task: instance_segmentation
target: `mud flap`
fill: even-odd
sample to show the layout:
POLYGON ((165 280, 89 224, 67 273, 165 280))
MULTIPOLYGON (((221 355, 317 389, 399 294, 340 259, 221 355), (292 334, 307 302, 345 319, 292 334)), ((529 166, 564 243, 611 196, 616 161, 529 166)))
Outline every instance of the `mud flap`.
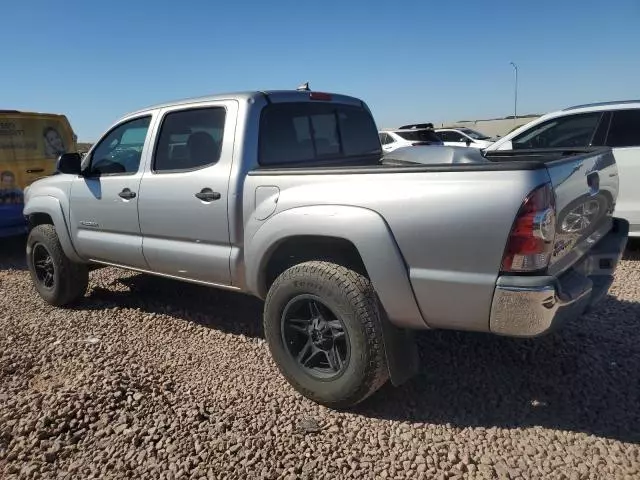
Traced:
POLYGON ((392 384, 397 387, 403 384, 417 374, 419 369, 419 360, 415 335, 415 331, 397 327, 390 322, 380 304, 381 311, 380 320, 381 320, 384 340, 384 346, 389 375, 392 384))

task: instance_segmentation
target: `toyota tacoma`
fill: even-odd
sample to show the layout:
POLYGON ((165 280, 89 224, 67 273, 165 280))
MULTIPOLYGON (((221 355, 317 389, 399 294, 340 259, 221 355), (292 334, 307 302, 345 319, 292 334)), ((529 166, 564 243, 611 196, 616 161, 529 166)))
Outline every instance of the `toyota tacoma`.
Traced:
POLYGON ((479 161, 432 164, 398 160, 384 156, 373 116, 364 101, 350 96, 305 90, 284 90, 226 94, 167 103, 132 113, 114 123, 84 157, 70 152, 58 157, 58 174, 34 182, 26 191, 24 214, 31 225, 25 254, 34 286, 45 302, 61 307, 77 302, 86 292, 91 268, 110 266, 251 294, 264 300, 264 330, 269 349, 281 373, 297 391, 316 402, 335 408, 348 408, 365 399, 389 380, 400 386, 418 370, 415 330, 440 329, 475 331, 515 337, 534 337, 548 332, 566 320, 576 320, 606 294, 627 240, 628 222, 612 216, 618 192, 617 166, 609 148, 495 152, 479 161))

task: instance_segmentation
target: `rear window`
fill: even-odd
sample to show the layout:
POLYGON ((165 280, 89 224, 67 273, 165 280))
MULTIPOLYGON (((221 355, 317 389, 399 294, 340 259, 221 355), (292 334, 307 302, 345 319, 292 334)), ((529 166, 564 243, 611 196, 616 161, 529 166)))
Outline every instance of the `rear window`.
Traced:
POLYGON ((439 142, 441 141, 438 135, 434 131, 428 130, 417 130, 415 131, 396 131, 395 133, 404 139, 410 141, 420 141, 439 142))
POLYGON ((311 163, 340 158, 357 157, 381 153, 381 146, 375 122, 369 112, 363 108, 354 106, 326 103, 297 102, 268 105, 263 111, 260 124, 259 155, 259 164, 267 166, 295 163, 311 163))

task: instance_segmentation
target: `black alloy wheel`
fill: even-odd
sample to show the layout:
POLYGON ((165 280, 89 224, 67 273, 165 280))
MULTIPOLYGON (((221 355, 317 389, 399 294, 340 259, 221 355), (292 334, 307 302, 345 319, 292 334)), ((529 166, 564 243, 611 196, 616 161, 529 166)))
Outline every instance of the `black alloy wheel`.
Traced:
POLYGON ((33 246, 32 255, 32 259, 36 277, 41 286, 49 290, 53 289, 55 286, 55 267, 52 255, 44 245, 40 243, 38 243, 33 246))
POLYGON ((350 354, 349 340, 343 322, 317 296, 305 294, 296 296, 287 304, 282 313, 281 326, 282 341, 290 355, 307 374, 319 380, 332 380, 341 375, 349 364, 350 354))

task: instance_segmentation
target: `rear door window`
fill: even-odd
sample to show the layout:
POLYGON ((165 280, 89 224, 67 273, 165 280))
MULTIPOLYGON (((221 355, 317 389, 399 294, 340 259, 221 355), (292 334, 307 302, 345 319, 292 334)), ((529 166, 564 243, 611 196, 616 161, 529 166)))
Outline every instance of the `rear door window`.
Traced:
POLYGON ((187 171, 202 168, 217 163, 220 158, 226 115, 226 110, 222 107, 208 107, 173 111, 167 114, 162 124, 154 158, 153 169, 155 173, 166 172, 187 171))
POLYGON ((614 111, 607 139, 607 146, 614 147, 623 147, 640 146, 640 109, 628 110, 614 111))
POLYGON ((267 166, 295 163, 312 163, 341 158, 368 156, 381 153, 380 141, 375 123, 368 111, 360 107, 346 105, 326 103, 297 102, 272 104, 264 108, 261 119, 259 139, 259 164, 267 166))

